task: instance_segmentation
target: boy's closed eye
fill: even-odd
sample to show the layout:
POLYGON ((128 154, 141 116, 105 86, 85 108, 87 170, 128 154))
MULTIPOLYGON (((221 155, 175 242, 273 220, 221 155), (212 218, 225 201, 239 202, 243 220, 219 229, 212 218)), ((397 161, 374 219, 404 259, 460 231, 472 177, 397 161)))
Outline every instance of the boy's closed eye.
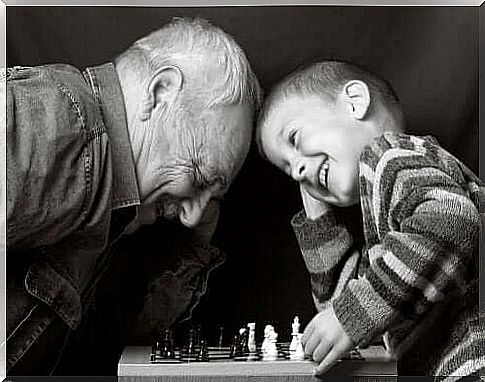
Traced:
POLYGON ((297 135, 298 131, 296 129, 292 129, 291 131, 290 129, 288 140, 292 146, 296 147, 296 143, 297 135))

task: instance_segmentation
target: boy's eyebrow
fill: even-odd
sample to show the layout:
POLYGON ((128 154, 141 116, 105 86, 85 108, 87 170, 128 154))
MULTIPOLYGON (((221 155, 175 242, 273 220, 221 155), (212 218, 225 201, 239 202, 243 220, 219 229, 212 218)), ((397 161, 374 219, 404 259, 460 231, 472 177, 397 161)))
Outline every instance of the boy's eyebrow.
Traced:
POLYGON ((277 135, 283 139, 284 140, 286 140, 286 135, 285 133, 287 129, 288 129, 291 124, 292 123, 288 123, 284 125, 283 125, 281 129, 279 131, 277 135))

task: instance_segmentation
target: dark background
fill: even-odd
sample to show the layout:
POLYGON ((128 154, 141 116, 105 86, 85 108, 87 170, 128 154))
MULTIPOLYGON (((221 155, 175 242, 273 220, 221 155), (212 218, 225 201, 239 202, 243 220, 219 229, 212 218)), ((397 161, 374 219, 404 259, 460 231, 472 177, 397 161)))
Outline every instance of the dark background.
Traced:
MULTIPOLYGON (((69 63, 81 68, 106 62, 125 49, 135 40, 157 28, 175 16, 200 16, 208 19, 233 35, 246 52, 264 90, 268 91, 274 83, 299 66, 321 58, 341 58, 363 64, 390 81, 403 103, 410 133, 434 135, 444 147, 460 158, 474 171, 478 172, 479 139, 478 114, 479 8, 473 7, 363 7, 294 6, 280 7, 135 8, 131 7, 7 7, 7 65, 35 65, 58 62, 69 63)), ((274 324, 282 340, 289 340, 290 324, 296 313, 305 324, 314 313, 307 274, 289 220, 301 207, 297 186, 258 156, 257 150, 253 147, 242 171, 227 194, 215 240, 227 255, 227 263, 212 273, 206 295, 193 313, 193 322, 199 322, 211 333, 219 323, 224 323, 226 333, 234 333, 244 322, 255 321, 260 331, 266 323, 274 324)), ((355 221, 361 221, 356 212, 355 221)))

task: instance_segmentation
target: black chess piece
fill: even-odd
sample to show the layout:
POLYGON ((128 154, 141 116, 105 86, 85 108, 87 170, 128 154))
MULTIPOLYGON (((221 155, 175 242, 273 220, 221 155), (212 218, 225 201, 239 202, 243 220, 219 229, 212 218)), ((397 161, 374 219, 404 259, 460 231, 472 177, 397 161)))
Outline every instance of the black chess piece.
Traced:
POLYGON ((249 353, 248 344, 248 331, 243 328, 241 330, 235 339, 236 343, 234 349, 234 358, 232 358, 236 361, 246 361, 249 353))
POLYGON ((219 328, 218 346, 220 348, 222 348, 223 344, 223 338, 224 326, 222 325, 220 325, 219 328))
POLYGON ((241 337, 241 352, 243 356, 247 356, 249 353, 250 352, 249 347, 249 330, 246 328, 242 334, 241 337))
POLYGON ((199 345, 200 347, 201 335, 201 324, 196 324, 194 327, 194 341, 195 347, 198 351, 199 345))
POLYGON ((237 334, 235 335, 234 335, 230 348, 230 358, 234 358, 236 355, 236 349, 238 348, 239 340, 239 335, 237 334))
POLYGON ((209 360, 209 353, 207 343, 205 340, 200 340, 200 344, 198 353, 196 359, 199 362, 208 362, 209 360))
POLYGON ((150 358, 152 362, 161 357, 162 355, 162 347, 163 347, 162 343, 163 342, 158 339, 156 339, 152 346, 151 352, 151 356, 150 358))
POLYGON ((156 337, 155 335, 155 340, 152 345, 151 354, 151 361, 154 361, 158 359, 162 358, 163 354, 164 342, 162 337, 160 333, 157 333, 156 337))
POLYGON ((186 345, 185 345, 180 353, 180 360, 184 362, 192 362, 196 360, 197 354, 196 346, 195 341, 196 340, 195 333, 194 329, 190 329, 189 334, 189 336, 186 345))
POLYGON ((168 327, 165 331, 165 333, 163 343, 162 357, 165 359, 175 359, 175 353, 173 343, 172 333, 170 329, 168 327))

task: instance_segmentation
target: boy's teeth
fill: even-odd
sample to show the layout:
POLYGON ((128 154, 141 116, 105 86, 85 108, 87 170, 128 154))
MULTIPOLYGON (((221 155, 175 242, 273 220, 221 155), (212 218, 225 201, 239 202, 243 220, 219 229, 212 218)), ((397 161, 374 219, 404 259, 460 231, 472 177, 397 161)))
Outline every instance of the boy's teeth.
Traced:
POLYGON ((322 168, 319 174, 319 180, 320 184, 326 187, 327 187, 326 180, 326 176, 328 169, 328 163, 324 163, 326 164, 323 164, 322 168))

